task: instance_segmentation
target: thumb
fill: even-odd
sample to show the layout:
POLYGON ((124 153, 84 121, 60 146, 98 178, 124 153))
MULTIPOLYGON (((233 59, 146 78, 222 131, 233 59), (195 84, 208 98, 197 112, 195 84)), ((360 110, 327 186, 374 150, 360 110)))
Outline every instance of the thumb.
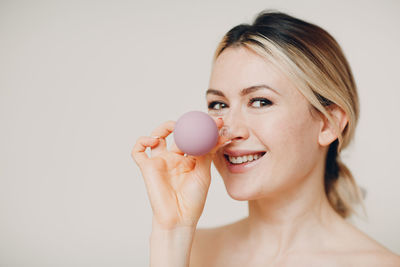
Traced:
POLYGON ((228 137, 230 137, 228 133, 227 135, 227 129, 223 128, 227 126, 224 125, 223 119, 220 117, 215 119, 216 124, 218 129, 219 135, 217 143, 215 146, 208 154, 214 154, 223 146, 228 144, 233 141, 228 137))

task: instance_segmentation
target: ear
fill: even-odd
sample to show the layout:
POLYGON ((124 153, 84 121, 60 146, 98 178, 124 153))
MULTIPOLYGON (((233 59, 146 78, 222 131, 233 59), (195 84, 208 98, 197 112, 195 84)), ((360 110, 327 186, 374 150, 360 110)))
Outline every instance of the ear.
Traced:
MULTIPOLYGON (((322 116, 321 125, 318 142, 322 146, 327 146, 329 145, 338 138, 338 134, 337 134, 335 125, 332 125, 327 118, 323 114, 322 116)), ((334 104, 332 104, 326 107, 326 108, 328 112, 332 117, 337 127, 339 127, 341 133, 343 130, 348 122, 348 118, 346 114, 343 109, 338 106, 334 104)))

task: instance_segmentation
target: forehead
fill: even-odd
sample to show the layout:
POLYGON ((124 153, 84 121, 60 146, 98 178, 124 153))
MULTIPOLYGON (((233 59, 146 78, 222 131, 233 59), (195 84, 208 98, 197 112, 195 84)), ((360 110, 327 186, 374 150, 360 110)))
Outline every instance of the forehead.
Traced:
POLYGON ((238 91, 244 88, 260 84, 266 84, 275 89, 281 93, 288 90, 291 84, 284 74, 275 67, 270 61, 251 50, 244 47, 234 48, 230 47, 223 51, 214 63, 210 79, 210 88, 214 88, 225 92, 232 91, 238 91))

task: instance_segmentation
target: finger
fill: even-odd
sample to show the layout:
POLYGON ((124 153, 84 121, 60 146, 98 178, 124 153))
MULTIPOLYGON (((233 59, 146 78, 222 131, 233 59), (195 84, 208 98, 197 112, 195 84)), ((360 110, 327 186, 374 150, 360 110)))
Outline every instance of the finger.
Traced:
POLYGON ((159 126, 152 132, 152 136, 157 136, 161 138, 166 138, 169 134, 173 132, 176 122, 171 120, 165 122, 159 126))
POLYGON ((166 146, 166 142, 165 138, 170 135, 173 131, 175 126, 175 121, 167 121, 162 124, 154 130, 151 134, 153 136, 158 137, 159 141, 159 145, 151 149, 151 156, 156 156, 161 153, 165 151, 166 151, 167 147, 166 146))
POLYGON ((208 153, 212 155, 214 154, 222 147, 226 145, 227 145, 233 141, 226 138, 227 137, 220 136, 216 145, 215 147, 208 153))
POLYGON ((181 155, 182 155, 186 154, 178 148, 175 142, 172 142, 171 146, 170 147, 170 151, 181 155))
POLYGON ((225 123, 223 122, 223 118, 221 117, 216 117, 218 118, 213 118, 219 130, 223 125, 225 123))
MULTIPOLYGON (((213 154, 214 153, 221 147, 228 144, 233 141, 228 137, 230 137, 229 135, 221 134, 221 133, 219 130, 219 135, 218 140, 216 146, 209 152, 213 154)), ((215 119, 218 129, 221 130, 224 125, 223 119, 220 117, 216 118, 215 119)))
POLYGON ((229 140, 230 135, 229 131, 229 127, 225 125, 222 117, 216 117, 218 118, 213 118, 216 124, 218 129, 219 137, 225 137, 221 139, 223 143, 229 140), (224 128, 226 129, 223 129, 224 128))
POLYGON ((145 161, 149 159, 145 151, 147 147, 152 147, 156 146, 159 142, 160 141, 156 138, 149 137, 145 136, 143 136, 139 138, 138 137, 137 141, 132 150, 131 156, 139 166, 140 167, 145 161))

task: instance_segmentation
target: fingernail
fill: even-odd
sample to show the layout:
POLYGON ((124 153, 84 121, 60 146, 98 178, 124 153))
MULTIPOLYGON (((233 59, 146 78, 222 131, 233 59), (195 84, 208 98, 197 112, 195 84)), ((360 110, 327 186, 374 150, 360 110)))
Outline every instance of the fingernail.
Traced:
POLYGON ((152 138, 159 139, 161 137, 159 136, 151 136, 152 138))
POLYGON ((230 136, 230 131, 229 127, 225 125, 226 126, 221 127, 219 131, 219 135, 227 138, 228 140, 230 136))

